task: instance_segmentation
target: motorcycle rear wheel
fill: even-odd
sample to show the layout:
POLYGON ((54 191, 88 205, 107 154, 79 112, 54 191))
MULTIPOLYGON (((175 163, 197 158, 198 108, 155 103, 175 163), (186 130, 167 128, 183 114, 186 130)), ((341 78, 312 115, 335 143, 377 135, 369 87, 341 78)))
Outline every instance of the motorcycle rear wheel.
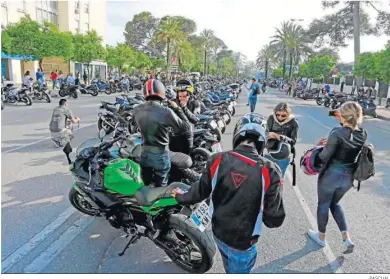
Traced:
POLYGON ((22 101, 26 103, 25 104, 28 106, 31 106, 32 105, 32 101, 30 97, 26 95, 27 96, 22 97, 22 101))
POLYGON ((213 265, 216 250, 216 246, 213 240, 211 231, 206 230, 202 232, 198 230, 188 217, 181 215, 171 215, 169 218, 166 231, 171 231, 179 241, 186 243, 186 250, 190 249, 189 246, 196 249, 201 256, 201 260, 195 261, 191 261, 191 252, 194 250, 189 251, 190 259, 183 255, 180 255, 169 250, 165 250, 165 252, 172 261, 181 268, 191 273, 201 274, 207 272, 213 265))

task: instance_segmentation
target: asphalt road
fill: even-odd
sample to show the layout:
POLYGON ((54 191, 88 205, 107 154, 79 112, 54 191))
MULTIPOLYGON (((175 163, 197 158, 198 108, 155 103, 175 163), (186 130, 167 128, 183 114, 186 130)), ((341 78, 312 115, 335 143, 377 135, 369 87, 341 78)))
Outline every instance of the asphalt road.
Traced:
MULTIPOLYGON (((1 112, 2 134, 2 197, 1 248, 2 272, 15 273, 177 273, 184 272, 170 261, 163 251, 146 239, 141 240, 128 250, 122 258, 117 255, 126 243, 121 232, 113 228, 103 219, 84 216, 73 209, 68 200, 68 194, 72 183, 65 157, 60 149, 54 148, 49 138, 48 125, 53 107, 57 105, 58 99, 53 99, 53 104, 35 103, 30 107, 16 107, 8 106, 1 112)), ((322 249, 306 236, 307 229, 316 228, 316 177, 305 176, 298 168, 296 188, 291 186, 291 175, 287 176, 284 188, 284 202, 288 216, 281 228, 271 230, 264 227, 258 246, 259 253, 253 273, 390 273, 390 240, 388 231, 390 202, 389 172, 390 168, 390 123, 382 120, 366 118, 364 124, 369 133, 369 140, 375 145, 377 174, 374 178, 363 184, 360 193, 352 189, 342 201, 347 218, 351 235, 356 247, 353 254, 344 255, 341 238, 334 220, 330 217, 327 238, 329 246, 322 249)), ((314 101, 294 100, 273 89, 260 97, 255 111, 268 116, 277 102, 286 100, 293 105, 293 112, 299 120, 300 129, 297 147, 298 160, 305 149, 309 148, 320 138, 328 135, 331 128, 339 125, 335 120, 329 117, 326 108, 317 106, 314 101)), ((77 100, 70 100, 69 105, 75 114, 81 117, 82 123, 75 133, 74 146, 97 135, 96 121, 100 100, 114 100, 113 96, 102 95, 97 97, 83 96, 77 100)), ((230 150, 234 123, 250 109, 246 105, 246 95, 244 91, 239 100, 235 116, 223 137, 223 150, 230 150)), ((219 254, 210 273, 224 273, 221 258, 219 254)))

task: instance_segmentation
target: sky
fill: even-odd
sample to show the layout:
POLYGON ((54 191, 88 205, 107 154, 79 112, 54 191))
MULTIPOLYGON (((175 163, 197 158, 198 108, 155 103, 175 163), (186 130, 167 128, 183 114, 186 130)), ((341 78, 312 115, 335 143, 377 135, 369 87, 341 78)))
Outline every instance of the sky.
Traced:
MULTIPOLYGON (((197 34, 206 28, 214 31, 215 35, 223 40, 229 48, 236 52, 240 52, 246 55, 248 59, 254 61, 260 48, 271 41, 270 37, 274 36, 275 28, 280 26, 281 22, 291 19, 304 19, 299 23, 305 27, 314 19, 332 12, 323 10, 320 0, 271 0, 254 2, 247 0, 179 0, 144 0, 142 1, 108 1, 107 8, 106 42, 111 45, 124 41, 124 29, 127 22, 132 20, 133 16, 143 11, 149 11, 156 17, 162 17, 166 15, 181 15, 194 20, 197 24, 197 34)), ((381 50, 390 38, 385 36, 378 37, 372 36, 361 36, 361 52, 368 52, 381 50)), ((352 62, 354 57, 353 40, 347 42, 349 47, 338 49, 342 62, 352 62)), ((376 1, 376 7, 390 12, 390 0, 376 1)), ((377 13, 371 6, 364 9, 375 19, 377 13)))

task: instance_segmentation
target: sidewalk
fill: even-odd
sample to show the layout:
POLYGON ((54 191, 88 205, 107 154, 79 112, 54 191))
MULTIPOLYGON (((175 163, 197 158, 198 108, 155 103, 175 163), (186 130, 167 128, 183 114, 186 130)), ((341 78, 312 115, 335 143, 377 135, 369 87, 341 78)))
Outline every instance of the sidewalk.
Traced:
POLYGON ((390 121, 390 108, 385 108, 385 106, 378 106, 376 110, 378 117, 379 118, 381 119, 390 121))

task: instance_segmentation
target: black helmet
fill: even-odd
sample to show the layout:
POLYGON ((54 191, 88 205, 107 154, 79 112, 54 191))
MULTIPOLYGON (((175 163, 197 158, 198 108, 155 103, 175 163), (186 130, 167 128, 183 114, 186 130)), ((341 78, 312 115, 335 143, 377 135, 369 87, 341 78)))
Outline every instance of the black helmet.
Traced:
POLYGON ((283 141, 275 139, 269 139, 267 142, 266 147, 270 156, 276 160, 283 160, 289 158, 289 157, 291 153, 291 145, 283 141))
POLYGON ((176 86, 177 92, 182 91, 187 91, 191 96, 194 92, 194 88, 193 84, 191 80, 187 78, 181 78, 176 82, 176 86))
POLYGON ((255 113, 247 113, 236 123, 233 135, 233 148, 235 148, 242 142, 248 139, 255 139, 255 145, 258 152, 260 155, 263 151, 264 147, 267 140, 266 133, 267 125, 266 118, 259 114, 255 113))
POLYGON ((145 84, 143 90, 144 96, 147 101, 149 97, 155 96, 161 98, 161 100, 165 99, 165 88, 162 82, 156 79, 149 79, 145 84))

